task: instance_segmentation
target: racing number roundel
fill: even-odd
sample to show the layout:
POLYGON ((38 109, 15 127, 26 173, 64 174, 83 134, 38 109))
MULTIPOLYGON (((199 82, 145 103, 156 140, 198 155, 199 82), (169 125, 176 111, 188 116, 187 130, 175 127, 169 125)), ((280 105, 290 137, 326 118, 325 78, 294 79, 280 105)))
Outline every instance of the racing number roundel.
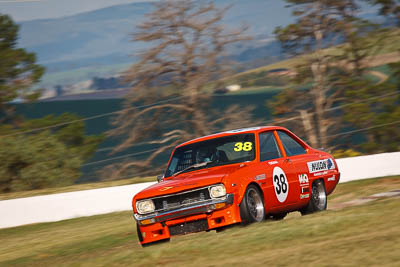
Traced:
POLYGON ((276 195, 279 202, 281 202, 281 203, 285 201, 288 195, 289 188, 289 184, 286 176, 283 170, 279 167, 275 167, 273 170, 273 181, 275 192, 276 195))

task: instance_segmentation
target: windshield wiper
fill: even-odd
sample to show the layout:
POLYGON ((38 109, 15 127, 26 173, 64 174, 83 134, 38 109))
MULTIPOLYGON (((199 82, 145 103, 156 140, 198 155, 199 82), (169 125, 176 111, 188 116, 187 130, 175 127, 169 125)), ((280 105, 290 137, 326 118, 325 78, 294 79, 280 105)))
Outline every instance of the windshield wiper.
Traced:
POLYGON ((175 173, 174 176, 178 175, 184 172, 188 171, 192 169, 195 169, 200 167, 204 167, 212 163, 216 163, 213 161, 209 161, 205 162, 198 163, 191 165, 184 169, 180 171, 175 173))

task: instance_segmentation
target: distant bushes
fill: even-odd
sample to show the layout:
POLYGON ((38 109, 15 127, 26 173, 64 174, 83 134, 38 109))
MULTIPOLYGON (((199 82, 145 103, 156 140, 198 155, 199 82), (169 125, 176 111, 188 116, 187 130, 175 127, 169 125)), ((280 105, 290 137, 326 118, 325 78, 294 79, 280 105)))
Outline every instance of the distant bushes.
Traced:
POLYGON ((332 154, 334 157, 335 158, 342 158, 351 157, 359 156, 363 155, 359 152, 355 150, 351 149, 337 149, 339 150, 335 150, 332 154))
POLYGON ((39 119, 27 120, 21 122, 18 128, 4 124, 0 126, 0 171, 0 192, 9 192, 44 188, 48 187, 63 186, 73 184, 81 175, 81 165, 94 154, 100 142, 104 140, 104 136, 85 136, 84 125, 83 121, 79 121, 80 117, 66 113, 59 116, 49 115, 39 119), (47 129, 48 130, 42 130, 34 132, 29 131, 33 129, 47 129), (52 126, 70 122, 75 122, 55 127, 52 126))
POLYGON ((81 157, 75 154, 64 144, 48 131, 28 136, 21 135, 5 137, 0 139, 0 192, 8 192, 42 188, 56 186, 68 185, 73 183, 80 175, 80 167, 83 161, 81 157))
POLYGON ((284 86, 288 84, 290 80, 290 77, 284 74, 288 71, 283 71, 282 69, 282 72, 275 72, 267 71, 253 72, 242 75, 240 77, 237 81, 242 87, 268 86, 275 86, 279 87, 284 86))

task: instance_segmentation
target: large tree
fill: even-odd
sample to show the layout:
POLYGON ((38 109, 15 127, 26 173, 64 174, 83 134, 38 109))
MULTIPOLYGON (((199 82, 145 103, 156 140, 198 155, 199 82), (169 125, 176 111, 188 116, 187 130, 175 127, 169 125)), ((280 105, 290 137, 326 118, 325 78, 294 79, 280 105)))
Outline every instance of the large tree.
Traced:
POLYGON ((384 39, 383 33, 380 39, 375 38, 379 27, 358 17, 360 9, 355 0, 337 0, 333 1, 323 0, 312 1, 296 0, 287 0, 294 8, 293 14, 297 19, 296 23, 283 28, 276 28, 276 34, 284 49, 291 54, 302 55, 295 70, 297 74, 293 82, 293 86, 280 93, 271 104, 275 115, 280 115, 296 117, 298 119, 289 121, 293 125, 298 125, 303 131, 311 145, 317 147, 330 148, 332 144, 331 136, 343 127, 343 118, 341 114, 335 107, 338 103, 352 99, 344 93, 355 80, 363 80, 366 84, 365 76, 369 61, 372 61, 381 46, 384 39))
POLYGON ((17 120, 13 110, 15 103, 9 103, 15 100, 30 101, 36 100, 39 96, 40 90, 31 87, 38 82, 44 71, 43 67, 35 64, 35 54, 26 52, 23 48, 17 48, 18 27, 7 15, 0 15, 0 156, 0 192, 8 192, 18 190, 34 189, 71 184, 80 177, 81 164, 92 156, 104 138, 100 136, 86 136, 84 122, 77 116, 65 113, 59 116, 48 115, 42 118, 28 120, 19 115, 17 120))
MULTIPOLYGON (((394 151, 399 150, 400 130, 399 125, 400 115, 398 91, 398 84, 399 80, 396 71, 398 56, 395 51, 386 55, 381 53, 392 46, 391 42, 397 39, 398 30, 391 27, 385 28, 381 25, 374 24, 356 17, 356 10, 345 11, 341 10, 344 18, 341 25, 345 44, 340 46, 340 53, 337 57, 338 63, 341 67, 341 71, 336 74, 336 92, 342 92, 341 102, 343 106, 342 111, 344 122, 349 123, 356 130, 361 130, 365 139, 363 143, 357 147, 360 151, 371 153, 394 151), (381 71, 370 69, 377 66, 376 61, 381 65, 389 63, 387 74, 381 71), (371 75, 378 76, 378 80, 371 79, 371 75), (386 59, 382 61, 381 57, 386 59)), ((396 1, 388 1, 372 1, 383 5, 380 10, 380 14, 390 16, 396 13, 396 1)))
MULTIPOLYGON (((339 136, 343 141, 343 136, 339 133, 344 127, 365 130, 366 144, 360 147, 363 151, 394 151, 397 146, 398 135, 394 134, 398 126, 390 122, 398 118, 396 91, 398 90, 391 79, 384 81, 384 75, 370 69, 375 64, 375 60, 379 59, 382 47, 388 47, 387 42, 393 39, 393 34, 397 30, 383 28, 379 25, 375 25, 359 17, 359 8, 356 1, 350 0, 337 0, 333 1, 321 0, 314 1, 292 0, 287 0, 294 8, 294 14, 297 18, 297 23, 276 30, 277 36, 285 50, 293 54, 303 54, 299 59, 299 63, 295 70, 297 74, 293 81, 293 85, 280 93, 274 100, 269 103, 277 117, 291 117, 287 124, 303 130, 303 134, 314 147, 334 148, 339 143, 335 140, 339 136), (388 129, 386 134, 380 129, 374 127, 374 125, 387 125, 388 129), (382 79, 375 81, 370 78, 371 74, 380 75, 382 79), (379 146, 381 141, 386 139, 387 145, 379 146)), ((387 62, 394 62, 395 57, 387 62)), ((340 142, 342 147, 346 142, 340 142)))
POLYGON ((283 48, 289 53, 295 55, 304 54, 301 62, 296 68, 297 75, 294 82, 297 87, 285 90, 277 96, 276 101, 271 105, 274 109, 275 115, 279 115, 284 114, 292 116, 297 112, 300 119, 296 122, 304 129, 305 134, 312 146, 328 148, 329 144, 328 131, 335 125, 335 121, 327 115, 327 111, 331 109, 335 103, 340 93, 335 91, 331 77, 331 73, 337 71, 332 67, 333 55, 326 49, 337 42, 338 33, 342 32, 342 23, 345 19, 343 14, 351 13, 351 11, 357 9, 357 7, 354 1, 340 0, 335 1, 323 0, 286 0, 294 9, 293 14, 296 18, 296 23, 287 26, 283 28, 279 27, 275 31, 278 39, 281 43, 283 48), (298 89, 308 83, 310 84, 310 88, 301 90, 298 89), (277 108, 282 105, 286 107, 285 113, 277 108))
POLYGON ((12 111, 12 106, 8 105, 9 102, 17 99, 24 100, 34 100, 38 98, 40 94, 40 90, 31 88, 32 86, 39 81, 44 72, 44 68, 36 63, 36 57, 34 53, 28 53, 25 49, 17 47, 18 33, 19 28, 8 15, 4 15, 0 14, 0 97, 0 118, 3 122, 9 119, 12 111))
POLYGON ((250 125, 251 121, 248 110, 238 107, 231 107, 224 111, 215 112, 210 108, 211 98, 209 92, 221 86, 222 77, 227 73, 228 64, 224 63, 225 49, 231 44, 246 39, 242 34, 243 30, 225 31, 221 22, 227 9, 219 9, 211 2, 188 0, 168 0, 155 3, 153 12, 147 15, 145 21, 138 26, 138 31, 134 36, 134 41, 147 43, 147 48, 140 56, 140 60, 132 66, 125 76, 125 80, 133 85, 125 103, 125 108, 118 117, 116 121, 116 128, 110 134, 123 136, 124 140, 114 151, 120 151, 138 143, 146 143, 158 146, 157 150, 146 159, 141 161, 130 161, 117 168, 116 176, 133 170, 140 173, 155 173, 152 164, 157 157, 169 150, 180 142, 211 133, 217 129, 250 125), (148 106, 136 109, 132 106, 139 104, 148 106), (165 101, 166 98, 175 98, 175 101, 165 101))

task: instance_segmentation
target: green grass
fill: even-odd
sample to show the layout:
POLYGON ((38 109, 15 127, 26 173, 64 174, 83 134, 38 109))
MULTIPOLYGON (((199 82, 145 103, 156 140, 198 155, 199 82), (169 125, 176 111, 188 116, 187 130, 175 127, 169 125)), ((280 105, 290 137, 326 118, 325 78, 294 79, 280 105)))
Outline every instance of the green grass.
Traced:
MULTIPOLYGON (((400 198, 378 200, 364 205, 338 210, 330 210, 316 214, 302 217, 296 212, 280 222, 267 221, 245 227, 237 226, 218 234, 214 231, 174 237, 171 242, 149 247, 144 249, 139 246, 136 235, 136 228, 130 212, 123 212, 69 220, 53 223, 45 223, 0 230, 0 238, 2 242, 0 249, 0 266, 160 266, 240 266, 244 264, 260 266, 293 266, 304 265, 335 266, 339 265, 354 266, 391 266, 398 265, 400 261, 400 214, 398 210, 400 198)), ((400 176, 391 178, 375 179, 340 184, 329 200, 332 204, 340 203, 339 199, 361 194, 383 192, 400 187, 400 176)))
POLYGON ((393 73, 389 66, 387 65, 380 65, 382 66, 377 66, 369 69, 372 70, 373 70, 381 72, 389 76, 393 74, 393 73))
POLYGON ((41 84, 46 87, 51 87, 57 85, 70 85, 79 82, 92 79, 94 77, 108 76, 112 74, 116 74, 121 72, 127 70, 131 64, 127 63, 123 63, 125 64, 121 64, 107 65, 103 66, 101 65, 93 67, 84 67, 76 69, 64 71, 53 72, 47 73, 43 76, 41 84))
MULTIPOLYGON (((376 59, 369 63, 375 68, 377 63, 379 67, 387 64, 373 62, 375 61, 379 62, 380 58, 384 61, 389 59, 384 59, 387 57, 391 58, 396 57, 398 59, 399 55, 394 54, 399 51, 398 45, 400 42, 400 29, 394 29, 389 31, 388 35, 377 34, 379 35, 375 38, 386 38, 385 42, 380 50, 376 54, 376 59)), ((228 80, 232 80, 234 81, 241 77, 252 73, 256 73, 264 71, 269 71, 273 69, 281 68, 292 69, 297 65, 313 54, 309 55, 303 55, 297 56, 292 58, 268 65, 242 72, 227 78, 228 80)), ((346 46, 346 44, 324 49, 324 53, 331 55, 339 55, 341 47, 346 46)))
POLYGON ((365 197, 381 192, 385 192, 390 191, 396 189, 400 189, 400 176, 392 176, 394 177, 376 178, 368 179, 349 182, 347 183, 339 184, 332 195, 330 197, 330 203, 334 205, 334 204, 339 203, 353 199, 358 198, 365 197))
POLYGON ((282 87, 264 86, 261 86, 257 87, 247 87, 237 91, 229 92, 226 94, 231 95, 249 95, 258 94, 266 92, 276 93, 282 90, 283 89, 282 87))
POLYGON ((151 182, 156 181, 156 177, 150 176, 152 177, 138 177, 127 179, 110 181, 89 183, 83 184, 79 184, 63 187, 58 187, 35 190, 6 193, 0 194, 0 200, 12 199, 17 198, 29 197, 41 195, 61 193, 77 191, 95 189, 107 187, 119 186, 147 182, 151 182))

